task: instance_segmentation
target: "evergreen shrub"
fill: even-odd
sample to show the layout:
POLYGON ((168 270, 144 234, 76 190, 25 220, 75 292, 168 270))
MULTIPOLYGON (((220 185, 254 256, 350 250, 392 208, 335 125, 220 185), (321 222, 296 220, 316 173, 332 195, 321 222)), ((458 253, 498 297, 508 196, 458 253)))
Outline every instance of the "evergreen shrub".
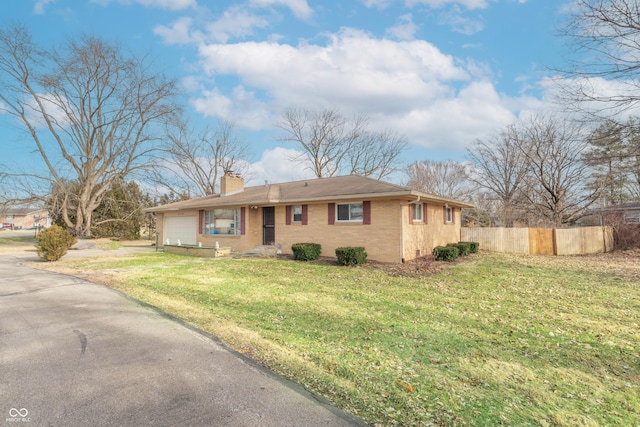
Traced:
POLYGON ((440 261, 453 261, 458 258, 459 254, 459 250, 457 246, 438 246, 434 248, 433 253, 435 260, 440 261))
POLYGON ((479 246, 480 246, 479 242, 459 242, 462 243, 468 243, 470 246, 470 253, 478 253, 479 251, 479 246))
POLYGON ((471 252, 471 246, 469 243, 465 242, 459 242, 457 243, 450 243, 446 245, 449 247, 457 247, 459 250, 459 256, 466 256, 470 254, 471 252))
POLYGON ((367 254, 364 247, 341 247, 335 249, 336 256, 338 260, 338 265, 355 265, 362 264, 366 263, 367 259, 367 254))
POLYGON ((303 261, 309 261, 318 259, 321 253, 321 245, 314 243, 294 243, 291 248, 294 256, 294 260, 303 261))
POLYGON ((57 225, 54 225, 41 231, 37 237, 37 251, 39 256, 47 261, 54 261, 58 260, 67 253, 68 249, 77 242, 77 238, 70 233, 65 229, 57 225))

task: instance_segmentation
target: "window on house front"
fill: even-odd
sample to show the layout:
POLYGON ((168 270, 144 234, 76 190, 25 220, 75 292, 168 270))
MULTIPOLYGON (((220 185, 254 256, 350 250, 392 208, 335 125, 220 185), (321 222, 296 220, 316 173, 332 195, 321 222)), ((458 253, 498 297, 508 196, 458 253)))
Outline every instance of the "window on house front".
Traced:
POLYGON ((292 206, 292 221, 295 223, 300 223, 302 222, 303 214, 302 205, 296 205, 292 206))
POLYGON ((214 235, 218 234, 225 235, 241 235, 240 224, 240 209, 216 209, 204 211, 204 235, 214 235))
POLYGON ((337 220, 339 222, 363 222, 363 203, 351 203, 349 204, 336 204, 337 220))
POLYGON ((452 223, 453 221, 453 208, 449 207, 445 207, 445 222, 448 223, 452 223))
POLYGON ((413 205, 412 210, 412 218, 413 222, 423 222, 424 220, 423 205, 422 203, 417 203, 413 205))

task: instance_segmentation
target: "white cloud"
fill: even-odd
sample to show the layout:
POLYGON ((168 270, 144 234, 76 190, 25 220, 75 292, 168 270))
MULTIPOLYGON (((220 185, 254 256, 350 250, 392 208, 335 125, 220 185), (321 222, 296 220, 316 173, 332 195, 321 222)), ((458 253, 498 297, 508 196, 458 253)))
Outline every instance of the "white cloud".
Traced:
POLYGON ((412 40, 419 28, 413 21, 411 13, 398 17, 398 23, 394 26, 387 29, 386 33, 394 38, 401 40, 412 40))
POLYGON ((480 18, 473 19, 468 17, 463 14, 458 6, 455 6, 449 11, 442 13, 439 20, 441 24, 449 26, 454 31, 467 35, 471 35, 479 32, 484 29, 484 24, 480 18))
POLYGON ((362 2, 366 7, 371 8, 384 9, 394 2, 394 0, 362 0, 362 2))
POLYGON ((308 179, 313 177, 312 172, 297 160, 303 153, 294 149, 279 147, 264 151, 260 160, 250 165, 248 175, 251 179, 247 183, 250 185, 259 185, 265 182, 272 183, 280 183, 308 179))
POLYGON ((407 114, 396 117, 382 117, 371 122, 383 122, 387 126, 402 130, 409 139, 415 146, 437 150, 450 151, 463 150, 469 144, 479 138, 485 137, 496 130, 513 121, 515 117, 506 104, 488 81, 471 83, 454 96, 440 98, 429 104, 423 106, 417 105, 407 114))
POLYGON ((306 108, 334 108, 346 114, 367 113, 373 126, 395 130, 409 138, 410 143, 417 147, 454 150, 461 150, 468 144, 491 133, 514 120, 516 112, 525 105, 533 105, 532 98, 508 98, 498 94, 489 80, 493 73, 485 64, 458 61, 424 40, 398 41, 376 38, 359 30, 343 29, 339 33, 329 35, 326 45, 303 43, 292 45, 264 42, 203 45, 200 50, 202 66, 209 77, 234 76, 240 81, 233 90, 222 92, 220 88, 208 89, 192 101, 196 109, 204 114, 233 120, 252 129, 271 129, 283 108, 302 106, 306 108))
MULTIPOLYGON (((195 8, 197 4, 196 0, 135 0, 135 2, 143 6, 147 7, 151 7, 169 10, 181 10, 189 8, 195 8)), ((101 4, 99 5, 106 6, 115 1, 124 4, 129 4, 132 2, 129 0, 90 0, 91 3, 101 4)))
POLYGON ((323 106, 338 105, 349 110, 362 109, 364 104, 374 109, 388 108, 394 111, 406 104, 425 101, 445 95, 450 89, 442 82, 468 79, 466 71, 457 65, 453 57, 443 54, 432 45, 424 41, 395 42, 390 40, 377 40, 360 31, 345 29, 338 34, 329 36, 329 43, 325 46, 302 43, 297 46, 263 42, 251 42, 225 45, 215 44, 201 47, 202 66, 211 75, 237 75, 245 85, 262 89, 280 108, 295 105, 323 106))
POLYGON ((232 7, 224 12, 223 16, 219 19, 211 23, 206 26, 208 33, 212 40, 218 42, 225 43, 231 38, 239 38, 253 35, 253 28, 264 28, 268 27, 269 23, 265 18, 251 13, 245 9, 240 7, 232 7))
POLYGON ((232 107, 232 103, 231 99, 222 94, 216 89, 211 90, 203 90, 200 97, 191 101, 196 111, 201 112, 206 117, 219 117, 223 118, 228 117, 232 107))
POLYGON ((197 31, 193 32, 191 29, 193 20, 188 17, 182 17, 173 22, 170 26, 158 25, 153 30, 154 34, 160 36, 166 44, 179 44, 177 45, 196 43, 203 38, 202 33, 197 31))
POLYGON ((292 12, 298 19, 307 20, 312 16, 313 12, 312 8, 308 4, 306 0, 250 0, 250 5, 258 7, 269 7, 275 5, 281 5, 289 8, 292 12))
POLYGON ((595 77, 570 79, 558 76, 541 80, 541 85, 545 91, 545 99, 558 105, 558 100, 570 97, 572 101, 562 103, 564 109, 573 114, 591 114, 595 116, 611 118, 619 120, 626 120, 631 117, 640 117, 640 101, 625 102, 637 98, 633 95, 638 91, 635 81, 611 80, 595 77), (589 97, 592 101, 574 102, 576 92, 583 98, 589 97))
POLYGON ((446 5, 461 5, 470 10, 475 9, 482 9, 487 8, 488 4, 487 0, 406 0, 405 2, 407 6, 412 7, 416 5, 424 5, 428 6, 432 8, 440 8, 446 5))
POLYGON ((253 35, 256 28, 265 28, 269 26, 269 21, 263 17, 252 13, 246 9, 239 7, 231 7, 224 12, 221 17, 214 21, 204 25, 205 31, 194 29, 194 20, 189 17, 182 17, 172 22, 169 26, 163 25, 158 25, 153 29, 154 34, 160 36, 166 44, 198 44, 210 41, 221 43, 227 43, 230 39, 247 37, 253 35))
POLYGON ((200 96, 192 99, 191 103, 196 111, 201 113, 206 117, 215 117, 235 122, 241 127, 253 130, 261 130, 270 128, 273 123, 273 115, 268 105, 264 102, 259 100, 254 93, 241 86, 236 86, 228 97, 216 89, 212 90, 203 90, 200 96))
POLYGON ((45 12, 45 8, 47 5, 51 3, 55 3, 56 0, 37 0, 34 5, 33 12, 35 14, 39 15, 43 15, 45 12))
MULTIPOLYGON (((488 5, 487 0, 404 0, 405 5, 408 7, 412 7, 416 5, 425 5, 432 8, 441 8, 447 5, 461 5, 469 9, 485 9, 488 5)), ((394 0, 361 0, 365 6, 371 8, 384 9, 396 1, 394 0)), ((521 4, 527 0, 520 0, 521 4)))
POLYGON ((172 10, 181 10, 196 7, 196 0, 137 0, 137 2, 147 7, 155 7, 163 9, 172 10))

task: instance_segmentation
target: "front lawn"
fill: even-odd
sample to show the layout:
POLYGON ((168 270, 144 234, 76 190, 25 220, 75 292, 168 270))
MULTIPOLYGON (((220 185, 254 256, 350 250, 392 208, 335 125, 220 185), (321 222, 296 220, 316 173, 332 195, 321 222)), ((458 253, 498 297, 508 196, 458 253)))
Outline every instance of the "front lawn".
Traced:
POLYGON ((385 269, 339 267, 322 263, 253 259, 206 260, 159 253, 152 253, 122 258, 71 259, 40 266, 96 272, 92 277, 219 336, 232 347, 317 392, 371 424, 387 425, 561 426, 640 425, 640 271, 637 257, 626 270, 619 270, 603 257, 525 257, 479 254, 442 267, 440 272, 414 277, 385 269))

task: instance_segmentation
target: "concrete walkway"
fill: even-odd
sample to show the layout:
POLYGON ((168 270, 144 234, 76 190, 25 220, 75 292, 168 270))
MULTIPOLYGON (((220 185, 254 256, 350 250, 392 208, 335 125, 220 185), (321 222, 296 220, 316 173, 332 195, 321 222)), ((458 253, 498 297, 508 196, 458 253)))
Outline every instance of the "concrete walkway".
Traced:
POLYGON ((75 277, 30 268, 20 265, 21 257, 4 255, 0 260, 0 425, 67 426, 136 426, 143 425, 166 426, 366 426, 364 422, 339 410, 301 387, 261 367, 227 348, 208 335, 110 289, 75 277))

